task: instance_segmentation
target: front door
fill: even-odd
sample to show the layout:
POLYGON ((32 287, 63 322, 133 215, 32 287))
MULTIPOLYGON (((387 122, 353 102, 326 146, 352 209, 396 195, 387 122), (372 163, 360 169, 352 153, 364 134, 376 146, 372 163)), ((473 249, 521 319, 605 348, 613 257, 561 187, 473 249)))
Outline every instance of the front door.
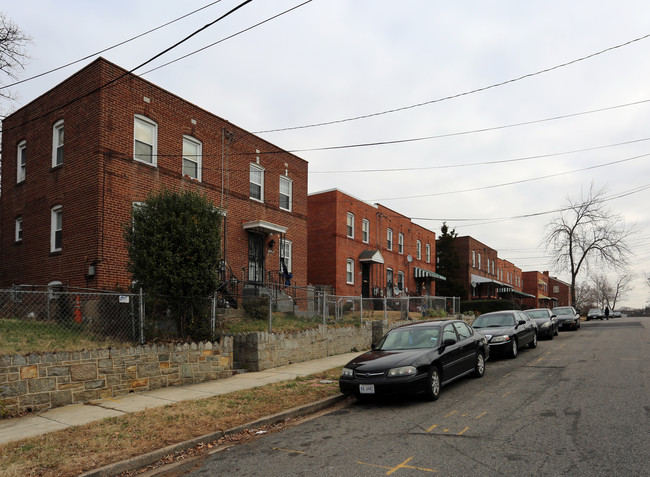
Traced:
POLYGON ((249 232, 249 248, 248 271, 248 280, 255 282, 264 282, 264 235, 252 232, 249 232))
POLYGON ((370 298, 370 263, 362 263, 362 298, 370 298))

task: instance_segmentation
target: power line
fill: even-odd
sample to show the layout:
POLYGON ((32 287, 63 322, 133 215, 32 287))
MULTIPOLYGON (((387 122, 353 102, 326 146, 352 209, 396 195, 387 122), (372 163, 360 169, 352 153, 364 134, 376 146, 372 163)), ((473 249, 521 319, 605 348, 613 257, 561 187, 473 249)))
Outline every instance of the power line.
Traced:
POLYGON ((15 82, 7 85, 0 85, 0 90, 18 85, 26 82, 46 75, 68 67, 75 64, 83 61, 128 43, 183 19, 220 2, 222 0, 217 0, 175 19, 123 41, 120 42, 96 52, 79 59, 47 71, 15 82))
POLYGON ((254 132, 254 134, 268 133, 317 127, 336 124, 374 117, 415 108, 448 100, 484 91, 518 81, 555 70, 602 54, 631 44, 649 38, 650 34, 648 34, 631 40, 567 62, 532 73, 527 74, 508 80, 472 90, 440 98, 423 102, 408 106, 337 120, 310 124, 306 125, 264 130, 254 132))
POLYGON ((121 80, 129 75, 132 75, 134 71, 144 66, 153 61, 157 58, 172 50, 202 31, 206 29, 230 15, 252 1, 253 0, 245 0, 245 1, 211 22, 205 25, 161 52, 155 55, 138 66, 128 71, 124 71, 124 73, 102 85, 101 85, 82 95, 70 100, 66 103, 52 110, 47 111, 37 116, 31 118, 18 125, 8 128, 4 128, 0 130, 2 132, 20 127, 39 119, 45 117, 55 111, 66 107, 107 87, 121 80))

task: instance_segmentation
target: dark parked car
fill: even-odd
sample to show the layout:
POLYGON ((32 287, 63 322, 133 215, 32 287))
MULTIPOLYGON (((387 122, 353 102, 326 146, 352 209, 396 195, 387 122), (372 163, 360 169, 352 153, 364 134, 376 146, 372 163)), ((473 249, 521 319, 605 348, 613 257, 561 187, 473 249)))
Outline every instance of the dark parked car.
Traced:
POLYGON ((578 312, 571 306, 564 306, 553 308, 552 312, 557 315, 559 328, 561 330, 565 328, 576 330, 580 329, 580 316, 578 312))
POLYGON ((552 340, 554 336, 557 336, 559 328, 557 316, 548 308, 539 308, 526 310, 525 313, 537 323, 538 337, 545 337, 552 340))
POLYGON ((344 366, 339 382, 340 392, 361 397, 378 395, 411 394, 423 392, 430 401, 438 399, 442 386, 454 380, 469 374, 479 377, 483 376, 485 369, 485 362, 489 356, 489 349, 485 336, 458 319, 445 321, 430 321, 405 325, 389 331, 373 349, 357 357, 344 366))
POLYGON ((527 315, 523 311, 515 310, 508 310, 483 314, 476 318, 473 324, 473 328, 484 333, 488 341, 491 353, 507 354, 510 358, 516 358, 519 348, 528 344, 531 349, 537 347, 537 324, 527 315))
POLYGON ((598 308, 593 308, 589 310, 587 315, 586 320, 587 321, 598 319, 603 320, 604 316, 604 314, 602 310, 598 308))

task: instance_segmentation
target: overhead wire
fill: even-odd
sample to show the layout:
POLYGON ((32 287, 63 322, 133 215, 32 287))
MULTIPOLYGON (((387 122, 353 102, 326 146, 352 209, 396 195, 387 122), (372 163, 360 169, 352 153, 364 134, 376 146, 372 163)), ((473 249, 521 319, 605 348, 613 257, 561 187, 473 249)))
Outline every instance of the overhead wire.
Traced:
POLYGON ((644 40, 650 37, 650 33, 642 36, 604 49, 588 55, 563 63, 531 73, 497 83, 456 94, 407 106, 337 120, 320 122, 306 125, 262 130, 254 132, 254 134, 259 134, 311 128, 342 123, 379 116, 406 110, 441 102, 484 91, 502 86, 545 73, 580 62, 619 48, 644 40))
POLYGON ((63 69, 83 61, 111 50, 154 32, 192 15, 222 1, 223 0, 217 0, 190 12, 149 30, 105 48, 99 51, 49 70, 18 81, 5 85, 0 85, 0 90, 18 85, 63 69))

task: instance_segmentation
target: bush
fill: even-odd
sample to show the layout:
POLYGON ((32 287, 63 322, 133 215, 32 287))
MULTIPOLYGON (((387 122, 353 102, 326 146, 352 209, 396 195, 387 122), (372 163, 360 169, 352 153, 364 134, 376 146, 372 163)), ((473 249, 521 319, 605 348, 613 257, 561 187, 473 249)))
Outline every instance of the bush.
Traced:
POLYGON ((264 297, 258 297, 254 298, 249 298, 244 300, 243 307, 247 314, 252 318, 258 320, 267 320, 269 315, 269 302, 268 298, 264 297))

